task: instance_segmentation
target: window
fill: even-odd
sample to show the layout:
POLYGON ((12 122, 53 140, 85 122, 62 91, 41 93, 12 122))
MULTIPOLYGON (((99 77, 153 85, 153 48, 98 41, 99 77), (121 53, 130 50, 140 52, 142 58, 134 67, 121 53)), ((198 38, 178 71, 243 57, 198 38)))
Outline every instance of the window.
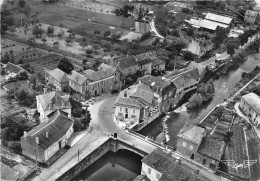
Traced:
POLYGON ((186 145, 186 142, 183 142, 183 147, 186 147, 187 143, 186 145))
POLYGON ((190 145, 190 150, 193 150, 193 145, 190 145))
POLYGON ((135 114, 135 109, 133 109, 133 114, 135 114))
POLYGON ((125 113, 128 113, 128 108, 125 108, 125 113))
POLYGON ((120 107, 120 112, 122 112, 122 107, 120 107))
POLYGON ((148 167, 148 171, 147 169, 148 174, 151 174, 151 168, 148 167))
POLYGON ((131 118, 136 118, 136 116, 135 115, 131 115, 131 118))

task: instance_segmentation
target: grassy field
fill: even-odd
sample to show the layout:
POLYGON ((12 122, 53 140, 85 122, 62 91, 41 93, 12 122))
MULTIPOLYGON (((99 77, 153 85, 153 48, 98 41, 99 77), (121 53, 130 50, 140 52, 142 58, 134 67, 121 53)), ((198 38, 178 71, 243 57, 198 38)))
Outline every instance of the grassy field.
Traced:
MULTIPOLYGON (((54 18, 53 17, 54 14, 62 16, 65 16, 82 20, 88 21, 90 20, 94 22, 115 27, 124 28, 128 29, 132 26, 134 25, 134 20, 132 19, 121 17, 111 15, 103 14, 96 13, 91 11, 74 8, 69 7, 65 6, 61 6, 57 4, 48 4, 38 3, 34 5, 33 4, 32 9, 35 11, 40 12, 44 12, 49 13, 50 17, 54 18)), ((50 19, 49 20, 53 22, 53 21, 54 20, 50 19)), ((50 23, 49 23, 47 24, 52 24, 50 23)))

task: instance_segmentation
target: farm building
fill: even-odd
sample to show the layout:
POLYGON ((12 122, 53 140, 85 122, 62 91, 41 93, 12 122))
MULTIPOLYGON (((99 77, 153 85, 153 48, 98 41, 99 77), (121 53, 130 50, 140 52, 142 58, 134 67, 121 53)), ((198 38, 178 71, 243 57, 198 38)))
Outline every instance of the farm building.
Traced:
POLYGON ((245 16, 244 21, 251 24, 255 24, 260 23, 260 12, 256 11, 247 10, 245 14, 245 16))

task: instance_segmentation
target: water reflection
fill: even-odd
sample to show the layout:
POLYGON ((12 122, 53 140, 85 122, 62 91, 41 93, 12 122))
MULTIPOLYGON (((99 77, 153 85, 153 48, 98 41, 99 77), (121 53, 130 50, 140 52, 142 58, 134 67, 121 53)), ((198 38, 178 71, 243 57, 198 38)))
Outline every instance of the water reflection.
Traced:
POLYGON ((128 181, 132 180, 138 175, 141 173, 141 161, 142 157, 140 156, 125 150, 121 150, 116 153, 110 152, 109 152, 100 158, 100 159, 83 171, 77 176, 72 180, 75 181, 81 181, 85 180, 90 181, 128 181))

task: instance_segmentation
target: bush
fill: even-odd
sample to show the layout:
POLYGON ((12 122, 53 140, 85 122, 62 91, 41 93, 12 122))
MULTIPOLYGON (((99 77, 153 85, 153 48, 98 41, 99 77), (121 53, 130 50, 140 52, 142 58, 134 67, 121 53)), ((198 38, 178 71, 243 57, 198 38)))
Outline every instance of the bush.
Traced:
POLYGON ((193 36, 194 34, 194 29, 193 28, 189 28, 187 31, 187 35, 189 36, 193 36))
POLYGON ((194 54, 188 51, 187 51, 183 53, 183 58, 188 61, 190 61, 194 60, 194 56, 196 56, 194 54))
POLYGON ((149 33, 151 32, 147 32, 145 33, 140 37, 139 41, 141 42, 149 38, 151 34, 149 33))

